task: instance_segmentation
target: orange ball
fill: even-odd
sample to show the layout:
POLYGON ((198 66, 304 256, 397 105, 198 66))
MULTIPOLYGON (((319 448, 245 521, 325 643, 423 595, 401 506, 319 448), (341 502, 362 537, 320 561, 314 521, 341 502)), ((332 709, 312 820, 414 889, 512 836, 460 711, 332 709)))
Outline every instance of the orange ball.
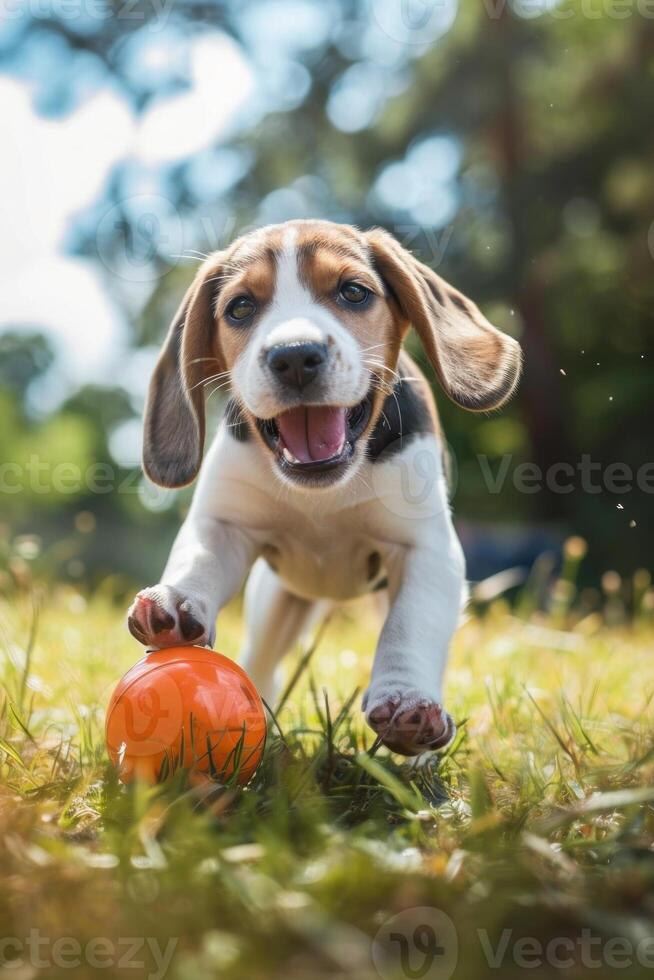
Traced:
POLYGON ((236 773, 236 781, 243 786, 251 778, 262 758, 266 735, 266 721, 264 707, 255 686, 242 668, 221 654, 200 647, 182 646, 150 652, 126 673, 115 689, 107 709, 105 730, 109 756, 118 769, 121 782, 128 783, 138 778, 157 783, 181 768, 208 775, 223 783, 236 773))

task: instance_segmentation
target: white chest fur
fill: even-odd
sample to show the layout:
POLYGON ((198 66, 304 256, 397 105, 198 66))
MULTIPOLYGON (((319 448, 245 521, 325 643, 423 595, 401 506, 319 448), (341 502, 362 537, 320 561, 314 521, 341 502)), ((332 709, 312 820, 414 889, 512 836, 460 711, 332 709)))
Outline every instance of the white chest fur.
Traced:
POLYGON ((409 442, 402 452, 394 453, 385 460, 364 464, 349 482, 320 492, 289 488, 277 478, 266 455, 255 442, 237 442, 224 429, 219 432, 207 456, 189 517, 211 517, 248 530, 258 549, 291 592, 306 598, 349 599, 373 589, 397 554, 416 544, 431 542, 433 547, 449 550, 449 513, 446 485, 442 470, 440 445, 433 435, 422 436, 409 442))

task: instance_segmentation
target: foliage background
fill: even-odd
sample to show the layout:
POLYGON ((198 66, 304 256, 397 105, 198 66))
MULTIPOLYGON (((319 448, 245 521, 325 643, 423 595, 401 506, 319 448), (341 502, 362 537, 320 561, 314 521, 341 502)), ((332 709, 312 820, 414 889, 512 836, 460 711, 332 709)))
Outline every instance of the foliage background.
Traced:
POLYGON ((2 461, 19 464, 23 488, 15 492, 16 469, 6 477, 0 508, 11 550, 9 575, 21 577, 35 563, 64 577, 107 581, 117 593, 156 577, 188 498, 147 488, 138 473, 139 419, 148 375, 161 338, 198 256, 252 225, 310 215, 388 227, 423 259, 475 299, 499 326, 520 338, 526 354, 525 375, 519 398, 498 417, 473 417, 438 399, 459 473, 454 502, 474 579, 514 564, 526 565, 572 530, 591 542, 588 579, 611 567, 626 573, 649 563, 654 534, 649 518, 650 494, 636 487, 627 493, 552 492, 518 493, 512 482, 515 466, 528 460, 544 469, 560 461, 643 466, 650 460, 652 406, 653 198, 654 21, 646 5, 606 0, 483 0, 405 0, 209 0, 168 3, 74 0, 7 7, 0 33, 0 95, 7 111, 8 143, 3 168, 5 283, 0 290, 0 440, 2 461), (486 454, 492 471, 510 453, 508 475, 501 493, 489 494, 477 454, 486 454), (63 461, 79 467, 84 485, 66 475, 53 486, 53 468, 63 461), (84 481, 98 477, 97 463, 117 474, 92 493, 84 481), (34 477, 34 458, 50 467, 34 477))

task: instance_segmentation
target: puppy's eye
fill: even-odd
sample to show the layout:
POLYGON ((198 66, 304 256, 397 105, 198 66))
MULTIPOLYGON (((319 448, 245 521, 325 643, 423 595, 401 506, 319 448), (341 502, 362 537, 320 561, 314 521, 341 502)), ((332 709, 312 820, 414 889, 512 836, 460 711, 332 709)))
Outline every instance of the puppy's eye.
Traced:
POLYGON ((256 311, 256 307, 253 301, 248 296, 239 296, 232 301, 228 306, 225 314, 231 319, 238 322, 242 322, 252 316, 256 311))
POLYGON ((340 295, 347 303, 355 305, 360 305, 364 303, 370 295, 370 290, 358 283, 353 281, 344 282, 340 289, 340 295))

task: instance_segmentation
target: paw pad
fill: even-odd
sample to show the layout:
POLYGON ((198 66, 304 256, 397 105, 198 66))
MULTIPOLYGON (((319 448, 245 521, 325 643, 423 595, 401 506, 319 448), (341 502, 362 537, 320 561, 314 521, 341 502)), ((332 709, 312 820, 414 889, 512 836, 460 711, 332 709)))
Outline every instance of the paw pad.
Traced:
POLYGON ((456 733, 456 727, 451 718, 437 702, 427 700, 403 710, 402 698, 388 700, 375 706, 367 716, 368 723, 379 736, 384 744, 393 751, 409 756, 414 756, 426 751, 443 749, 452 741, 456 733))

